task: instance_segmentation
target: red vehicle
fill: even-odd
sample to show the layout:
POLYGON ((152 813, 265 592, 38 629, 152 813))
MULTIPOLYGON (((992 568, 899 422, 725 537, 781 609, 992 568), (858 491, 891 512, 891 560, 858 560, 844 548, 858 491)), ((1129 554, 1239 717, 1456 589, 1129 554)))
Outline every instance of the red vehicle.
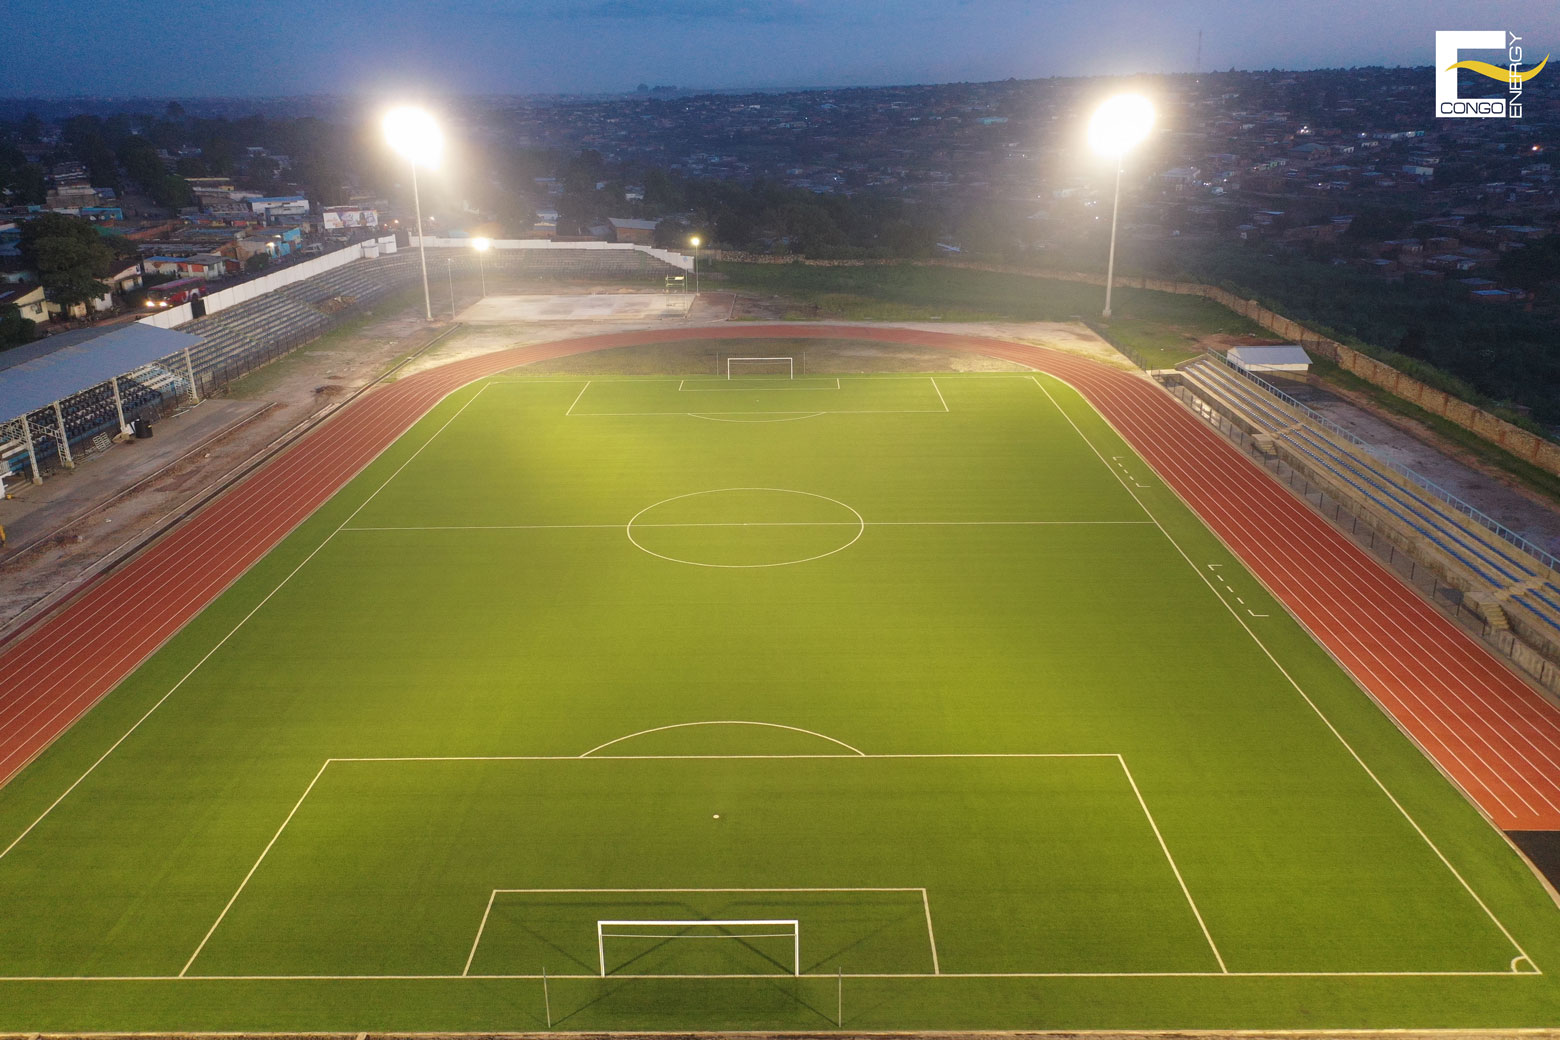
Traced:
POLYGON ((145 304, 148 308, 159 309, 176 306, 202 296, 205 288, 205 280, 197 278, 187 278, 160 284, 149 288, 144 293, 145 304))

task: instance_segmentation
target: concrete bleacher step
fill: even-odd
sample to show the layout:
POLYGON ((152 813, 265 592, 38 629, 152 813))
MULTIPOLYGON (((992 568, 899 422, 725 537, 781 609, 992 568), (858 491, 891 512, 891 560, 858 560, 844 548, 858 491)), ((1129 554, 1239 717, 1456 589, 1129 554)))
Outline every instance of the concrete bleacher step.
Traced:
POLYGON ((1485 591, 1479 600, 1481 613, 1494 629, 1509 629, 1508 609, 1515 608, 1545 630, 1560 636, 1560 588, 1551 582, 1547 568, 1476 521, 1440 503, 1414 483, 1382 465, 1368 453, 1307 423, 1299 412, 1215 360, 1203 358, 1178 370, 1196 391, 1259 432, 1255 435, 1276 447, 1277 440, 1289 443, 1295 450, 1315 452, 1332 472, 1315 474, 1331 484, 1333 477, 1353 484, 1338 488, 1370 515, 1394 528, 1402 528, 1421 540, 1427 535, 1452 556, 1446 561, 1464 570, 1485 591), (1425 530, 1411 531, 1399 511, 1425 530))

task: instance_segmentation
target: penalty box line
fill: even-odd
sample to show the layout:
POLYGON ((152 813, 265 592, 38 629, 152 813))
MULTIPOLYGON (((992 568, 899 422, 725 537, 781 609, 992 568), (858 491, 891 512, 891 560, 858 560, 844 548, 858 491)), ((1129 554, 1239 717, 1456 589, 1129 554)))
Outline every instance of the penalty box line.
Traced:
MULTIPOLYGON (((716 888, 560 888, 496 889, 492 891, 461 975, 468 978, 496 898, 500 895, 523 894, 541 895, 674 894, 767 893, 811 894, 840 893, 919 893, 923 908, 934 976, 942 974, 937 949, 927 891, 924 887, 790 887, 782 888, 762 887, 716 888)), ((475 976, 481 978, 498 978, 504 976, 484 975, 475 976)), ((668 924, 688 924, 696 922, 664 922, 668 924)), ((714 925, 730 922, 710 921, 714 925)), ((899 977, 899 973, 893 973, 888 977, 899 977)), ((918 975, 922 973, 903 973, 907 975, 918 975)))
MULTIPOLYGON (((593 384, 597 382, 636 382, 642 384, 666 383, 670 386, 671 380, 590 380, 585 381, 565 412, 565 417, 622 417, 649 416, 790 415, 803 414, 797 410, 714 410, 697 413, 673 410, 662 411, 576 412, 578 405, 593 384)), ((941 407, 937 409, 843 409, 804 410, 808 416, 836 414, 948 414, 952 412, 934 376, 863 376, 861 380, 902 379, 926 379, 933 388, 941 407)), ((836 391, 841 389, 841 377, 835 377, 836 387, 796 387, 734 388, 730 387, 686 388, 687 379, 678 379, 677 392, 762 392, 767 389, 836 391)), ((490 380, 485 386, 504 384, 528 384, 529 380, 490 380)))
MULTIPOLYGON (((1034 759, 1109 758, 1117 761, 1220 969, 1217 974, 1229 974, 1228 969, 1157 824, 1122 755, 1108 752, 1008 753, 896 753, 866 754, 852 748, 849 752, 825 753, 717 755, 593 755, 590 751, 574 756, 371 756, 327 758, 305 788, 178 974, 181 979, 186 976, 255 874, 331 765, 357 763, 522 762, 694 761, 715 760, 908 759, 1034 759)), ((476 948, 475 942, 467 963, 468 968, 476 948)), ((930 909, 927 905, 927 922, 930 930, 930 909)), ((491 911, 492 894, 486 911, 491 911)))

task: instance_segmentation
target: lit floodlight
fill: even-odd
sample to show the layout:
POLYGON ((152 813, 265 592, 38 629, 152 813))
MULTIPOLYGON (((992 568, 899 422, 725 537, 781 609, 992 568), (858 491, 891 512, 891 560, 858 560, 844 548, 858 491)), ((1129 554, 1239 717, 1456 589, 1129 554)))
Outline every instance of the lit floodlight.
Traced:
POLYGON ((492 243, 490 239, 485 237, 475 237, 471 243, 473 248, 479 252, 484 252, 491 248, 492 243))
POLYGON ((699 236, 692 236, 689 241, 692 247, 696 249, 700 247, 701 243, 701 240, 699 236))
POLYGON ((1089 123, 1088 134, 1090 146, 1098 154, 1116 160, 1116 176, 1105 290, 1103 317, 1109 319, 1112 315, 1111 305, 1117 230, 1119 215, 1123 156, 1147 137, 1154 123, 1155 113, 1152 103, 1145 97, 1135 94, 1122 94, 1108 99, 1097 108, 1089 123))
POLYGON ((1100 155, 1118 159, 1147 137, 1154 123, 1155 113, 1152 103, 1142 95, 1122 94, 1108 99, 1098 107, 1089 122, 1088 135, 1091 148, 1100 155))
POLYGON ((427 111, 413 107, 399 107, 387 113, 382 123, 387 142, 394 151, 414 164, 432 168, 437 166, 443 146, 443 135, 437 123, 427 111))

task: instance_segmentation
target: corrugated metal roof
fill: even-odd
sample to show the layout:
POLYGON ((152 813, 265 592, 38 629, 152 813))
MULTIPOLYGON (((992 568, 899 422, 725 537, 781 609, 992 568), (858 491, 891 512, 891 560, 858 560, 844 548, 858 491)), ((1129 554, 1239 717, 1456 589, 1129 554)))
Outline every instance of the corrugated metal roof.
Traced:
POLYGON ((201 337, 138 323, 131 323, 59 334, 0 354, 0 419, 10 420, 199 343, 201 337))

